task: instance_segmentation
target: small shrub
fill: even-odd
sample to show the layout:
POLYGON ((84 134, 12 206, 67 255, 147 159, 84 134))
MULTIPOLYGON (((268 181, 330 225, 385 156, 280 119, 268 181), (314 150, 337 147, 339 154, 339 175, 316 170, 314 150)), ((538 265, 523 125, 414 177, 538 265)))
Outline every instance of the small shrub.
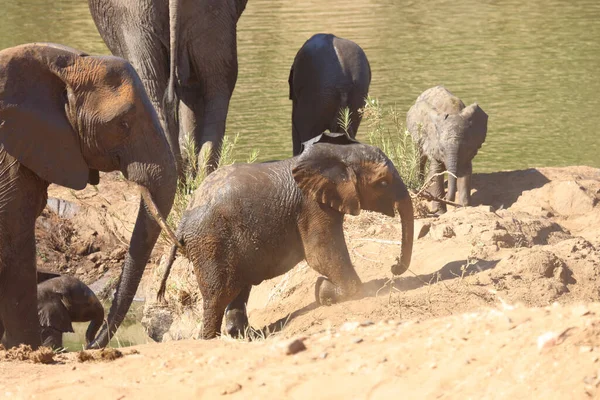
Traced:
POLYGON ((395 107, 391 107, 386 111, 380 104, 377 98, 373 98, 369 96, 365 101, 365 107, 359 111, 362 113, 362 122, 361 126, 366 127, 367 131, 366 135, 370 144, 379 148, 387 155, 394 164, 400 175, 408 188, 414 191, 418 191, 422 186, 424 182, 424 176, 420 175, 419 168, 420 162, 418 150, 418 146, 413 140, 410 134, 404 125, 404 115, 399 112, 395 107))

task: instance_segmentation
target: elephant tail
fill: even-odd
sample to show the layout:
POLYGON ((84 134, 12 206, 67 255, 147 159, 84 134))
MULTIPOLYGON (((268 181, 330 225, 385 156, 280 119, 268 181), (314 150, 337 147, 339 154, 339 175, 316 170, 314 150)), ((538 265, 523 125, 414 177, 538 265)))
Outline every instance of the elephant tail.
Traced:
POLYGON ((159 289, 157 293, 157 302, 164 303, 165 299, 166 283, 171 270, 171 269, 176 257, 177 247, 175 245, 171 247, 168 258, 167 263, 160 285, 159 289))
POLYGON ((176 82, 176 75, 178 48, 179 24, 180 2, 182 0, 169 0, 169 42, 170 48, 169 59, 170 63, 169 70, 169 78, 168 83, 163 100, 163 106, 168 118, 177 118, 177 103, 175 86, 176 82))

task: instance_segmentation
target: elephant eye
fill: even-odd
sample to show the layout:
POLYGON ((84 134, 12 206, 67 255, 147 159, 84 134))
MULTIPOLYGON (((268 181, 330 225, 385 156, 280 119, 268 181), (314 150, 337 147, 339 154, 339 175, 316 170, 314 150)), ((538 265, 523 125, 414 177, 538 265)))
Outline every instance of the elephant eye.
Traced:
POLYGON ((129 130, 129 123, 125 121, 121 121, 120 123, 121 127, 125 129, 125 130, 129 130))
POLYGON ((388 186, 388 182, 384 180, 379 181, 379 186, 384 187, 388 186))

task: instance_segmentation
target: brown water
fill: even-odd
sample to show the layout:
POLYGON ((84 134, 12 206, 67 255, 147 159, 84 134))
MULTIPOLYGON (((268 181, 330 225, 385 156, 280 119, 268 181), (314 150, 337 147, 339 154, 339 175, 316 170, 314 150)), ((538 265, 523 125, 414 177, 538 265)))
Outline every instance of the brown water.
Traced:
MULTIPOLYGON (((373 78, 370 92, 386 107, 394 105, 404 114, 423 89, 442 83, 468 104, 477 101, 489 115, 488 139, 475 161, 476 171, 489 171, 537 166, 558 166, 584 164, 600 167, 600 149, 597 131, 600 121, 600 2, 596 0, 531 0, 527 2, 512 0, 496 1, 435 0, 424 2, 404 0, 250 0, 239 24, 239 56, 240 72, 228 119, 228 133, 240 133, 238 152, 241 159, 253 148, 259 148, 261 160, 291 156, 291 103, 288 99, 288 75, 295 53, 314 32, 329 32, 355 41, 363 47, 371 63, 373 78)), ((86 0, 0 0, 0 48, 33 41, 51 41, 66 44, 93 53, 108 53, 90 17, 86 0)))

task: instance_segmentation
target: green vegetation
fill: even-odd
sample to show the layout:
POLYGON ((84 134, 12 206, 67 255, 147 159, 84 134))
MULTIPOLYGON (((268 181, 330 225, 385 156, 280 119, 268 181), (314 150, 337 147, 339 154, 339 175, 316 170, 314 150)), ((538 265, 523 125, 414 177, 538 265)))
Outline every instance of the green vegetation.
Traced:
POLYGON ((365 107, 361 110, 363 118, 361 125, 361 136, 368 138, 368 143, 381 149, 390 159, 394 164, 403 180, 409 189, 417 191, 421 188, 424 182, 424 177, 419 174, 419 166, 420 162, 418 154, 418 146, 412 139, 411 135, 405 127, 404 122, 405 114, 398 111, 395 107, 391 107, 386 111, 380 104, 377 98, 373 98, 369 96, 366 100, 365 107))
MULTIPOLYGON (((197 158, 195 144, 190 135, 187 135, 181 149, 184 162, 184 180, 179 180, 176 194, 172 210, 168 217, 167 222, 174 231, 188 205, 195 191, 201 184, 206 177, 205 173, 207 157, 201 152, 197 158)), ((239 133, 232 137, 225 135, 222 145, 218 168, 232 164, 238 161, 234 157, 234 150, 238 141, 239 133)), ((246 162, 251 163, 256 161, 258 157, 258 150, 253 150, 248 158, 246 162)))

